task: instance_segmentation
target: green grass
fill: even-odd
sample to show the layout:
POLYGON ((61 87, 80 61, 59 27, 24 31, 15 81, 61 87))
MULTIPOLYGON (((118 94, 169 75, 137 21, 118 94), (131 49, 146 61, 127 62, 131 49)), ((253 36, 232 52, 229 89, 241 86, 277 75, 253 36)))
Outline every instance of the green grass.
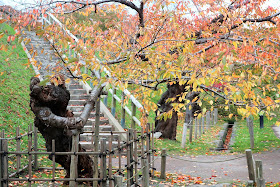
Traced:
POLYGON ((0 50, 0 89, 1 87, 0 96, 0 125, 1 129, 5 131, 8 136, 14 136, 16 131, 14 127, 20 127, 21 133, 27 132, 28 124, 33 123, 33 114, 30 109, 29 104, 29 84, 30 78, 34 75, 34 71, 29 67, 25 66, 28 62, 27 57, 17 39, 14 41, 7 43, 7 37, 15 33, 11 27, 4 23, 0 25, 0 32, 6 34, 0 39, 0 43, 2 47, 7 46, 5 50, 0 50))
MULTIPOLYGON (((34 116, 29 106, 29 88, 30 78, 35 75, 34 70, 28 66, 28 60, 26 55, 20 44, 16 38, 14 41, 7 42, 7 38, 15 33, 13 28, 4 23, 0 25, 0 33, 4 33, 4 35, 0 40, 0 45, 3 50, 0 50, 0 102, 0 129, 5 132, 5 138, 11 138, 16 136, 16 129, 18 126, 20 130, 20 134, 25 134, 28 130, 28 126, 33 123, 34 116)), ((9 173, 15 172, 16 164, 16 157, 14 156, 9 159, 9 173)), ((26 136, 20 139, 21 151, 26 150, 27 148, 28 137, 26 136)), ((8 149, 11 151, 15 151, 16 145, 16 140, 8 140, 8 149)), ((38 134, 38 143, 39 148, 44 148, 44 140, 40 134, 38 134)), ((21 158, 22 166, 27 164, 28 160, 27 155, 22 155, 21 158)), ((47 159, 40 162, 41 166, 51 166, 51 162, 47 159)), ((40 160, 44 155, 40 155, 39 158, 40 160)))
MULTIPOLYGON (((221 154, 225 152, 219 152, 215 151, 214 153, 213 148, 214 150, 216 146, 217 145, 213 142, 218 139, 217 135, 222 128, 223 121, 218 121, 218 123, 213 127, 206 131, 205 132, 202 136, 195 139, 193 135, 193 140, 190 144, 189 139, 189 128, 187 131, 187 139, 186 143, 185 148, 181 147, 182 138, 183 126, 183 120, 181 119, 177 127, 177 134, 176 141, 172 140, 164 139, 156 139, 155 142, 155 149, 159 152, 160 152, 162 148, 166 148, 168 152, 168 154, 187 155, 204 155, 221 154)), ((193 130, 194 132, 194 127, 193 130)))
MULTIPOLYGON (((254 120, 254 147, 253 152, 257 152, 268 151, 273 150, 277 148, 280 148, 280 139, 277 138, 274 133, 272 128, 271 128, 275 123, 276 119, 270 120, 264 117, 264 128, 260 130, 258 119, 254 120)), ((246 120, 243 120, 238 123, 238 126, 234 145, 232 151, 235 152, 239 152, 244 153, 246 149, 250 149, 250 137, 248 128, 246 124, 246 120)))

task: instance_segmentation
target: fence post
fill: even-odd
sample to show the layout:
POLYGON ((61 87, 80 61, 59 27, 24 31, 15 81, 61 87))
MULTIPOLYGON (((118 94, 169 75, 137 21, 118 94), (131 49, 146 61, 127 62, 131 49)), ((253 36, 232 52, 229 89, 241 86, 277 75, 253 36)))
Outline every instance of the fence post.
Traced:
POLYGON ((150 125, 148 122, 146 126, 148 128, 146 129, 147 135, 147 140, 146 149, 148 162, 149 168, 151 165, 151 155, 150 150, 151 146, 150 131, 150 125))
POLYGON ((204 135, 205 129, 204 130, 205 125, 205 117, 203 115, 201 123, 202 128, 202 132, 204 135))
POLYGON ((184 148, 185 148, 186 140, 187 133, 187 129, 189 124, 188 123, 184 123, 183 126, 183 131, 182 140, 181 147, 184 148))
POLYGON ((154 176, 154 174, 155 168, 154 170, 155 166, 154 168, 155 162, 154 164, 155 159, 154 156, 154 152, 156 152, 156 150, 154 148, 154 134, 155 124, 153 123, 151 127, 151 134, 150 132, 151 136, 150 134, 151 138, 151 143, 150 141, 151 145, 150 147, 151 151, 151 165, 150 165, 152 169, 151 172, 151 178, 155 177, 154 176))
POLYGON ((101 154, 102 152, 101 158, 101 162, 100 164, 101 168, 100 175, 101 181, 101 185, 102 187, 106 187, 106 180, 105 180, 107 175, 106 172, 107 172, 106 163, 106 140, 105 138, 101 138, 101 154))
MULTIPOLYGON (((92 124, 92 130, 95 129, 94 132, 94 145, 93 149, 96 153, 98 151, 99 141, 99 133, 100 117, 100 99, 97 99, 95 106, 95 124, 96 125, 92 124)), ((95 155, 93 161, 94 159, 93 168, 93 178, 98 178, 98 157, 99 156, 95 155)), ((93 181, 93 186, 96 187, 97 187, 98 183, 97 181, 93 181)))
POLYGON ((206 114, 206 130, 208 130, 210 126, 210 111, 207 111, 206 114))
POLYGON ((137 169, 138 165, 138 157, 137 150, 138 152, 137 147, 138 149, 137 144, 137 132, 134 128, 133 130, 133 134, 134 132, 133 137, 134 143, 133 148, 134 148, 133 152, 135 153, 133 153, 134 159, 134 163, 135 161, 134 165, 135 181, 135 186, 139 186, 138 183, 138 167, 137 169))
POLYGON ((112 103, 111 112, 114 117, 115 117, 116 109, 116 99, 114 97, 116 94, 116 89, 114 86, 112 89, 112 103))
MULTIPOLYGON (((70 178, 72 179, 76 179, 78 175, 77 169, 78 159, 78 155, 71 155, 70 173, 70 178)), ((72 130, 72 135, 73 133, 72 140, 72 147, 71 152, 78 152, 78 148, 79 134, 78 130, 74 129, 76 130, 72 130)), ((77 184, 75 181, 70 181, 69 184, 70 187, 74 187, 78 185, 77 184)))
POLYGON ((254 165, 254 160, 253 158, 251 149, 247 149, 246 152, 246 156, 248 168, 249 178, 249 180, 252 180, 255 184, 256 180, 254 165))
POLYGON ((130 117, 132 117, 131 121, 132 119, 131 124, 131 128, 134 129, 135 129, 135 122, 133 118, 134 117, 136 117, 136 105, 132 102, 134 101, 131 101, 132 109, 132 116, 130 117))
POLYGON ((190 129, 189 134, 189 141, 191 144, 192 140, 193 136, 192 138, 193 130, 193 120, 195 119, 192 118, 190 123, 189 126, 190 124, 189 131, 190 129))
POLYGON ((5 187, 8 186, 8 155, 6 153, 8 152, 8 148, 7 141, 8 140, 4 139, 4 134, 3 132, 0 141, 0 151, 3 151, 2 155, 1 153, 0 162, 0 174, 1 180, 0 185, 1 187, 5 187))
POLYGON ((125 106, 124 99, 125 101, 125 96, 124 92, 122 92, 121 99, 121 125, 124 129, 125 127, 125 106))
POLYGON ((210 120, 211 118, 210 122, 211 121, 210 125, 213 127, 215 123, 214 118, 214 111, 213 109, 210 113, 210 120))
MULTIPOLYGON (((111 134, 109 138, 109 142, 108 149, 109 153, 108 166, 108 175, 109 179, 111 179, 113 174, 111 173, 113 173, 112 170, 112 145, 113 137, 113 133, 111 130, 111 134)), ((113 181, 111 180, 109 180, 109 187, 112 187, 113 185, 113 181)))
POLYGON ((53 138, 52 143, 52 180, 53 178, 52 186, 54 187, 55 185, 55 141, 53 138))
MULTIPOLYGON (((35 124, 33 128, 34 130, 34 151, 37 152, 38 150, 38 130, 36 126, 35 128, 35 124)), ((38 170, 38 156, 36 153, 34 156, 34 170, 38 170)))
POLYGON ((214 108, 214 123, 215 125, 218 121, 218 108, 214 108))
POLYGON ((257 160, 255 161, 256 167, 256 178, 257 186, 260 187, 265 187, 265 181, 263 177, 263 171, 262 162, 261 160, 257 160))
POLYGON ((160 179, 165 179, 166 177, 166 148, 164 148, 162 149, 161 158, 161 172, 160 179))
POLYGON ((149 185, 149 164, 147 158, 145 158, 144 161, 143 176, 143 181, 142 186, 144 187, 148 187, 149 185))
POLYGON ((198 132, 199 130, 198 136, 201 137, 202 133, 202 116, 199 120, 198 126, 199 124, 199 129, 198 132))
MULTIPOLYGON (((17 127, 16 130, 16 138, 17 136, 16 143, 16 151, 19 152, 21 151, 20 136, 19 127, 17 127)), ((17 161, 16 163, 17 167, 16 171, 18 174, 21 166, 21 155, 19 154, 16 155, 17 161)), ((35 150, 35 147, 34 148, 35 150)))
POLYGON ((133 163, 132 165, 133 159, 133 129, 130 128, 127 133, 127 143, 128 141, 127 146, 127 186, 129 186, 133 185, 133 177, 132 179, 133 173, 133 163))
MULTIPOLYGON (((28 178, 31 179, 32 179, 32 156, 30 152, 32 151, 32 138, 28 140, 28 178)), ((28 183, 28 186, 31 187, 31 181, 29 179, 28 183)), ((29 129, 30 131, 30 127, 29 125, 29 129)))
MULTIPOLYGON (((144 152, 145 152, 144 148, 145 144, 144 135, 144 129, 142 126, 141 131, 141 168, 144 168, 144 152)), ((143 181, 142 179, 142 186, 144 182, 143 181)))
POLYGON ((122 159, 121 150, 122 150, 121 147, 121 141, 120 143, 121 139, 120 141, 120 136, 118 136, 118 147, 119 151, 118 158, 119 163, 117 164, 119 164, 118 167, 119 168, 118 171, 119 174, 122 174, 121 159, 122 159))
POLYGON ((197 139, 198 123, 198 120, 196 116, 195 119, 195 125, 194 138, 197 139))
POLYGON ((249 127, 250 141, 250 145, 251 149, 254 149, 254 136, 253 125, 253 121, 250 116, 246 118, 248 129, 249 127))
POLYGON ((2 135, 0 138, 0 187, 3 187, 3 155, 5 154, 1 153, 3 151, 2 142, 2 135))
POLYGON ((123 177, 119 175, 114 175, 114 187, 123 187, 124 186, 123 183, 123 177))

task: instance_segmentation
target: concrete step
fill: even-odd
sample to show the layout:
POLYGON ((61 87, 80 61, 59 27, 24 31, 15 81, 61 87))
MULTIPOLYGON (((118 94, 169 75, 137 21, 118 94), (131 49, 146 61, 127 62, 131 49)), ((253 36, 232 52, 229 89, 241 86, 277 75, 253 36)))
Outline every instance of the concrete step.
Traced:
POLYGON ((68 90, 77 89, 83 89, 83 86, 78 84, 70 84, 67 86, 68 90))
POLYGON ((70 100, 68 104, 68 106, 74 105, 75 106, 79 105, 84 106, 86 104, 86 100, 70 100))
POLYGON ((70 100, 87 100, 89 97, 89 95, 83 95, 71 94, 70 96, 70 100))
MULTIPOLYGON (((91 144, 91 140, 90 142, 85 141, 81 141, 79 142, 82 147, 87 150, 92 150, 94 145, 95 144, 91 144)), ((118 146, 118 141, 112 141, 112 149, 117 148, 118 146)), ((109 144, 107 141, 106 143, 106 147, 108 150, 108 146, 109 144)), ((99 151, 100 149, 100 142, 99 144, 99 151)))
MULTIPOLYGON (((92 133, 83 133, 81 134, 80 135, 80 141, 84 141, 91 142, 92 137, 92 133)), ((99 138, 106 138, 104 139, 109 140, 110 136, 111 138, 111 133, 104 133, 100 132, 99 134, 99 138)), ((113 141, 117 141, 119 136, 118 134, 114 134, 113 137, 113 141)))
POLYGON ((69 105, 68 104, 67 109, 72 111, 75 112, 82 112, 84 108, 84 106, 82 105, 69 105))
MULTIPOLYGON (((110 125, 100 125, 99 128, 100 133, 102 131, 113 131, 113 127, 110 125)), ((92 131, 92 125, 85 125, 83 129, 83 131, 88 131, 86 132, 91 131, 92 131)))
MULTIPOLYGON (((95 111, 92 111, 90 114, 89 118, 94 118, 95 116, 95 111)), ((82 112, 73 112, 75 117, 76 117, 80 116, 82 112)), ((103 117, 105 115, 101 113, 100 112, 100 117, 103 117)))
MULTIPOLYGON (((102 125, 109 124, 109 120, 107 118, 101 117, 100 118, 100 125, 102 125)), ((87 126, 93 127, 92 126, 94 123, 95 125, 95 119, 93 118, 89 118, 86 124, 84 125, 87 126)))
POLYGON ((87 95, 87 91, 83 89, 73 89, 69 90, 71 95, 87 95))

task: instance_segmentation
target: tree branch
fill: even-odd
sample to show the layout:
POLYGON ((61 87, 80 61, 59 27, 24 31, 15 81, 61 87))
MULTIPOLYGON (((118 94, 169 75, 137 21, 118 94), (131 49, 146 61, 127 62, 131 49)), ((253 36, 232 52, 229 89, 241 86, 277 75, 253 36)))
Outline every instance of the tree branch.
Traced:
MULTIPOLYGON (((32 110, 36 115, 39 119, 48 125, 55 127, 62 128, 79 129, 83 128, 90 115, 90 114, 94 107, 96 101, 100 95, 105 85, 100 84, 96 86, 93 89, 81 115, 78 117, 63 117, 56 115, 47 107, 39 107, 32 105, 31 106, 32 110)), ((35 85, 36 86, 33 87, 32 92, 36 91, 34 89, 35 88, 36 90, 38 86, 35 85)))
POLYGON ((144 27, 144 18, 143 9, 144 5, 143 1, 141 1, 140 6, 141 7, 137 7, 133 2, 125 0, 102 0, 98 1, 92 2, 85 1, 87 2, 81 1, 54 1, 49 4, 61 3, 65 3, 64 4, 68 3, 73 4, 78 4, 83 6, 81 7, 80 7, 70 12, 71 13, 72 13, 86 7, 87 6, 93 5, 96 6, 101 4, 113 2, 122 4, 127 6, 134 10, 138 13, 139 17, 139 25, 140 27, 144 27))
MULTIPOLYGON (((55 46, 55 45, 50 42, 50 43, 52 47, 55 51, 56 53, 64 64, 68 64, 66 62, 60 54, 56 47, 55 46)), ((82 76, 75 76, 72 71, 71 71, 69 67, 66 67, 67 70, 73 78, 80 79, 82 79, 82 76)))

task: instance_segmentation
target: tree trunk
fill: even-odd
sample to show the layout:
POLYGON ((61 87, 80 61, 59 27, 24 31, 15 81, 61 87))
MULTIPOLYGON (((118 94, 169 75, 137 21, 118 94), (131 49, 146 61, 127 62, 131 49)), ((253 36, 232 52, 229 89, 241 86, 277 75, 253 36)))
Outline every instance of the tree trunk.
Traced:
MULTIPOLYGON (((155 132, 160 132, 161 134, 161 138, 173 140, 176 140, 176 134, 178 119, 178 115, 176 111, 172 111, 172 117, 165 120, 162 116, 161 119, 157 119, 168 111, 173 110, 172 103, 180 103, 179 98, 180 97, 182 93, 186 92, 185 87, 187 85, 180 85, 177 81, 176 84, 171 84, 173 85, 168 84, 166 92, 162 94, 161 98, 158 102, 158 110, 156 111, 155 128, 155 132), (174 101, 170 102, 166 101, 171 98, 174 98, 174 101)), ((185 121, 189 123, 192 118, 193 118, 195 113, 199 113, 201 109, 197 104, 196 102, 199 98, 199 92, 192 92, 192 91, 187 94, 186 99, 192 101, 187 105, 185 121), (191 107, 193 108, 189 109, 189 105, 193 106, 191 107), (196 97, 198 98, 194 101, 195 96, 196 97)))
POLYGON ((170 104, 178 102, 179 95, 185 91, 185 86, 183 85, 179 85, 178 81, 176 84, 171 84, 173 85, 168 84, 167 87, 168 88, 166 92, 162 94, 161 98, 158 102, 158 110, 156 111, 155 128, 155 132, 159 132, 162 133, 161 137, 167 139, 176 140, 176 132, 178 119, 178 115, 176 111, 172 111, 172 117, 165 120, 162 116, 160 120, 157 118, 163 115, 163 114, 173 109, 172 105, 170 104), (175 100, 171 102, 166 101, 170 98, 175 98, 175 100))
MULTIPOLYGON (((73 117, 73 113, 67 110, 66 108, 70 99, 70 92, 66 88, 63 80, 63 83, 57 86, 53 85, 41 86, 39 85, 40 81, 38 78, 32 77, 30 84, 30 105, 31 109, 35 115, 34 123, 46 141, 46 145, 47 151, 52 151, 52 140, 55 139, 55 151, 60 152, 71 152, 72 140, 72 134, 71 129, 81 129, 85 124, 95 104, 96 100, 100 95, 102 87, 97 85, 91 93, 90 98, 87 102, 82 113, 80 117, 73 117)), ((78 173, 79 177, 92 178, 93 174, 93 164, 91 158, 87 155, 80 155, 78 158, 78 173)), ((66 177, 70 177, 70 155, 56 155, 55 161, 64 167, 66 171, 66 177)), ((79 152, 83 152, 85 151, 79 144, 79 152)))

